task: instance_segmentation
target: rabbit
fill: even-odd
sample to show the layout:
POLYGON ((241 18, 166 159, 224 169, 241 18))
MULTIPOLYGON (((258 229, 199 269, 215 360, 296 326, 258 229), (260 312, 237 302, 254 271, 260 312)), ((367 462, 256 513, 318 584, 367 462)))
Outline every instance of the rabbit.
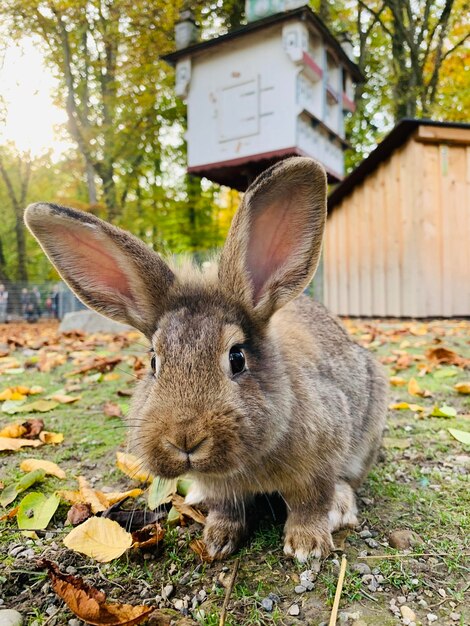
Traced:
POLYGON ((333 548, 332 531, 358 523, 354 490, 362 483, 376 457, 381 441, 386 411, 386 378, 371 354, 351 340, 338 320, 320 304, 303 294, 319 263, 326 218, 327 183, 324 168, 311 158, 293 157, 280 161, 258 176, 245 192, 217 264, 208 273, 187 263, 180 267, 164 260, 136 237, 89 214, 52 204, 36 203, 26 209, 25 222, 65 281, 85 304, 108 317, 131 325, 145 334, 151 344, 149 371, 136 387, 128 418, 131 448, 151 473, 168 479, 186 474, 194 480, 186 502, 206 504, 208 512, 203 538, 210 556, 222 559, 237 550, 247 533, 246 508, 257 494, 280 493, 288 510, 284 531, 284 552, 302 562, 311 557, 325 557, 333 548))

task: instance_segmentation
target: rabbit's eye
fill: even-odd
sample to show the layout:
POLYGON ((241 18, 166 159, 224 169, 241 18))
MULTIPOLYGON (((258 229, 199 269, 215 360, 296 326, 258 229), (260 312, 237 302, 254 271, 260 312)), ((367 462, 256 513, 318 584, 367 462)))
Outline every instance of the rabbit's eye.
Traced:
POLYGON ((234 375, 242 373, 246 368, 246 362, 244 353, 240 346, 234 345, 230 350, 229 354, 229 358, 232 374, 234 375))
POLYGON ((156 356, 154 355, 152 355, 150 363, 151 364, 151 368, 154 373, 156 372, 156 356))

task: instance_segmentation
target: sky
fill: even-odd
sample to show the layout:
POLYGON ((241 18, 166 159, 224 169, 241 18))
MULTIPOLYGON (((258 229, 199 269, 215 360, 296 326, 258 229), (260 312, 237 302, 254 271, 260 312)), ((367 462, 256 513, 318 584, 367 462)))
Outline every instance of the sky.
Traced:
POLYGON ((44 65, 41 51, 31 38, 24 38, 19 44, 0 52, 0 94, 6 114, 0 116, 0 143, 12 140, 20 151, 30 151, 33 156, 37 156, 52 148, 53 158, 57 159, 71 144, 64 139, 64 131, 57 133, 55 127, 66 123, 66 113, 54 105, 52 100, 54 92, 57 88, 57 83, 51 73, 44 65))

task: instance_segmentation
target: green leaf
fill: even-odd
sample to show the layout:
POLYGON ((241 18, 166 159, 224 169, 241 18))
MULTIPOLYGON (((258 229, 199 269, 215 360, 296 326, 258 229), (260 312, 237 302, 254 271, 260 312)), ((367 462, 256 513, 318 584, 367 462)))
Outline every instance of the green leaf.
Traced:
POLYGON ((15 412, 46 412, 51 410, 59 406, 58 402, 50 400, 41 399, 23 405, 15 412))
POLYGON ((24 497, 19 506, 17 516, 18 527, 22 529, 41 530, 46 528, 52 518, 58 507, 61 499, 55 494, 51 495, 48 499, 43 493, 33 492, 24 497))
POLYGON ((6 413, 11 415, 17 413, 22 405, 25 404, 26 400, 7 400, 3 402, 1 409, 3 413, 6 413))
POLYGON ((176 508, 172 507, 169 512, 167 518, 167 522, 170 526, 173 525, 177 524, 177 523, 180 519, 180 515, 176 508))
POLYGON ((186 497, 193 482, 191 479, 185 478, 179 478, 177 484, 177 493, 183 496, 184 497, 186 497))
POLYGON ((463 431, 456 429, 449 428, 448 430, 452 436, 460 442, 466 445, 470 446, 470 432, 466 431, 463 431))
POLYGON ((154 510, 162 504, 170 500, 170 496, 176 492, 178 479, 166 479, 157 476, 153 480, 149 487, 148 496, 148 505, 150 510, 154 510))
POLYGON ((438 379, 442 379, 456 377, 458 373, 457 369, 453 367, 446 367, 448 368, 444 368, 436 370, 433 374, 433 378, 438 379))
POLYGON ((4 489, 0 497, 0 505, 5 507, 12 503, 20 493, 24 491, 36 483, 44 480, 45 474, 44 470, 38 469, 28 473, 24 476, 16 483, 4 489))
POLYGON ((435 417, 439 417, 452 418, 457 416, 457 411, 455 408, 445 405, 441 407, 435 405, 432 412, 431 411, 430 416, 435 417))

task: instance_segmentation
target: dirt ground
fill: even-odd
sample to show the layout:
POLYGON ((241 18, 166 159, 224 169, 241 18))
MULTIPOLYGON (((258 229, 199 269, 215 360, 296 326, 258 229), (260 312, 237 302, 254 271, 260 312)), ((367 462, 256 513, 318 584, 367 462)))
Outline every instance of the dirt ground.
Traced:
MULTIPOLYGON (((19 530, 16 516, 0 521, 0 609, 19 610, 26 625, 82 624, 54 591, 45 571, 36 566, 42 556, 59 565, 62 573, 78 576, 106 593, 107 601, 152 606, 162 610, 149 623, 217 626, 234 568, 239 567, 229 598, 225 623, 230 626, 329 624, 342 555, 348 558, 338 617, 338 624, 373 625, 470 625, 470 446, 456 439, 448 429, 470 432, 470 322, 444 321, 344 320, 354 339, 373 351, 386 368, 391 380, 388 424, 379 461, 358 494, 361 526, 335 535, 337 550, 327 560, 300 565, 282 555, 282 529, 285 512, 276 498, 260 498, 252 513, 253 529, 246 545, 234 556, 221 563, 205 563, 190 547, 191 541, 201 536, 202 525, 187 519, 184 525, 161 522, 167 533, 158 548, 148 551, 132 549, 104 565, 64 547, 63 540, 72 527, 64 525, 69 505, 63 500, 46 529, 26 535, 19 530)), ((63 442, 0 453, 0 481, 6 490, 23 476, 19 463, 30 458, 55 461, 67 474, 65 481, 50 476, 25 491, 0 511, 4 516, 31 490, 49 495, 59 490, 76 490, 76 476, 85 476, 92 487, 106 491, 126 490, 140 485, 116 468, 116 451, 125 451, 125 427, 123 420, 134 381, 148 361, 147 347, 137 334, 82 336, 78 334, 59 336, 55 323, 11 324, 0 327, 0 428, 32 418, 42 418, 45 430, 64 434, 63 442), (66 395, 80 398, 70 403, 57 402, 48 412, 9 413, 5 390, 40 385, 44 390, 26 401, 66 395)), ((147 498, 143 493, 132 506, 144 510, 147 498)))

